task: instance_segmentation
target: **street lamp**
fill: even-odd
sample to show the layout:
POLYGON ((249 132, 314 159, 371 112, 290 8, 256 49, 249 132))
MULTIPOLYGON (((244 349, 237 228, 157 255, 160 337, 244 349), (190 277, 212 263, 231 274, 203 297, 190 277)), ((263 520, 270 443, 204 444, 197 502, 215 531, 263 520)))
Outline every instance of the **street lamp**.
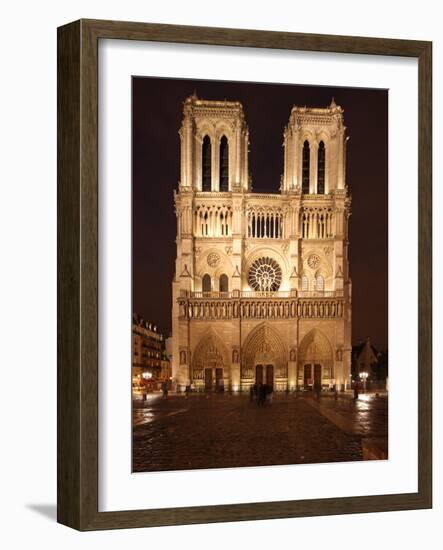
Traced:
POLYGON ((368 372, 361 372, 359 375, 361 379, 363 382, 363 391, 366 392, 366 383, 368 376, 368 372))

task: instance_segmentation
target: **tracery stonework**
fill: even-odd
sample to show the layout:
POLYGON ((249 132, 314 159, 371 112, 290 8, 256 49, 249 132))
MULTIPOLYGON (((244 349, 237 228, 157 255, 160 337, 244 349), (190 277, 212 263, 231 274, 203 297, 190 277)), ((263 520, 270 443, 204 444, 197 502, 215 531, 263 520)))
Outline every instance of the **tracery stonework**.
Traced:
POLYGON ((270 257, 261 257, 254 262, 250 268, 248 274, 248 283, 251 288, 256 291, 269 292, 276 291, 280 288, 282 277, 282 272, 278 263, 270 257))
POLYGON ((208 101, 194 95, 185 99, 180 133, 181 153, 181 170, 179 186, 174 196, 177 219, 177 255, 172 286, 173 300, 173 379, 180 391, 192 383, 197 390, 217 390, 247 391, 257 380, 272 383, 277 391, 317 385, 344 388, 350 383, 351 343, 351 286, 348 257, 348 223, 351 202, 345 182, 346 131, 342 109, 332 101, 328 108, 293 106, 286 128, 282 129, 284 139, 283 174, 279 193, 254 193, 248 165, 249 132, 241 103, 236 101, 208 101))
POLYGON ((210 253, 207 258, 207 262, 210 267, 215 267, 219 264, 220 260, 220 258, 219 254, 215 253, 210 253))
POLYGON ((320 259, 318 255, 314 254, 311 254, 308 259, 308 263, 309 267, 313 268, 313 269, 317 268, 320 264, 320 259))

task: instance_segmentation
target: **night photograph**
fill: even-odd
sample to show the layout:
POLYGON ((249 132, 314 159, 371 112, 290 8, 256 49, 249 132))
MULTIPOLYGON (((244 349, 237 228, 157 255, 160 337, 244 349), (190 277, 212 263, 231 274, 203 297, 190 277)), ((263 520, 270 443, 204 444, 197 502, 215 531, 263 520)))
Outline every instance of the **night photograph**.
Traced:
POLYGON ((379 460, 388 459, 388 90, 132 77, 132 205, 133 312, 132 331, 133 472, 379 460))

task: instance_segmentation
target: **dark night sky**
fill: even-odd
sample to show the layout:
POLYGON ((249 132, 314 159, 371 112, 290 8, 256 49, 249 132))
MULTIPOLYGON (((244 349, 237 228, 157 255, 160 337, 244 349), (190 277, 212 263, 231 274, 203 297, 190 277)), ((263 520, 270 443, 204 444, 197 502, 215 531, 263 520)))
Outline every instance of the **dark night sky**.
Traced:
POLYGON ((171 299, 175 254, 176 222, 173 205, 173 190, 177 188, 180 172, 180 144, 178 132, 182 117, 182 103, 195 89, 199 98, 237 100, 242 102, 250 134, 250 148, 249 165, 254 191, 277 191, 283 169, 283 132, 293 105, 325 107, 329 105, 332 97, 343 109, 349 139, 347 150, 347 181, 352 197, 352 215, 350 219, 350 272, 353 285, 353 318, 352 343, 360 343, 368 334, 377 349, 387 349, 388 335, 388 218, 388 147, 387 143, 388 105, 388 92, 383 90, 230 82, 166 79, 134 77, 133 82, 133 310, 157 325, 167 336, 171 328, 171 299))

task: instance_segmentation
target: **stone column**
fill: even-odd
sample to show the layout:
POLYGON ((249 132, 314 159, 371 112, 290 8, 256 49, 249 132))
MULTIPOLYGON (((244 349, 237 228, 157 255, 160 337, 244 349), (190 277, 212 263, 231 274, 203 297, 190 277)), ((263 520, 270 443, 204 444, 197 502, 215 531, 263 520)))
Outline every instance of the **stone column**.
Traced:
POLYGON ((193 145, 194 153, 194 185, 197 190, 202 191, 202 142, 196 135, 194 138, 194 147, 193 145))
POLYGON ((185 187, 186 179, 186 166, 185 162, 186 152, 185 144, 184 127, 184 120, 182 126, 179 131, 180 141, 180 185, 185 187))
POLYGON ((297 386, 297 361, 295 360, 291 361, 291 359, 288 363, 288 387, 290 391, 292 391, 296 390, 297 386))
POLYGON ((338 168, 337 179, 337 189, 344 189, 344 130, 345 129, 341 128, 338 133, 338 163, 337 170, 338 168))
MULTIPOLYGON (((231 358, 230 383, 232 390, 236 392, 240 390, 240 349, 239 345, 232 348, 231 353, 231 358), (237 358, 237 362, 232 362, 233 356, 236 350, 238 356, 237 358)), ((239 340, 237 343, 240 344, 239 340)))
POLYGON ((334 376, 336 383, 336 388, 340 391, 345 391, 345 379, 343 369, 343 361, 339 361, 335 360, 334 363, 334 376))
POLYGON ((220 140, 215 136, 211 138, 212 168, 211 172, 212 178, 212 191, 219 191, 219 170, 220 144, 220 140))
POLYGON ((290 155, 292 155, 292 170, 292 187, 295 188, 299 185, 301 187, 301 164, 302 166, 301 158, 300 135, 298 131, 295 131, 293 135, 292 146, 290 151, 290 155))
POLYGON ((294 162, 295 169, 294 170, 297 175, 298 184, 302 190, 302 185, 303 177, 302 179, 303 167, 303 143, 305 142, 300 139, 300 135, 298 135, 296 145, 296 152, 294 162))
POLYGON ((344 386, 344 390, 349 389, 350 389, 351 383, 351 350, 344 350, 343 363, 343 368, 344 386))
POLYGON ((318 145, 316 142, 310 144, 310 194, 317 194, 317 179, 318 173, 317 175, 318 167, 318 145))
POLYGON ((289 129, 285 127, 284 134, 284 175, 282 185, 283 188, 282 191, 287 191, 290 187, 290 180, 291 180, 289 171, 288 154, 289 133, 289 129))
POLYGON ((249 138, 249 134, 246 129, 243 134, 243 144, 242 167, 242 185, 243 189, 248 189, 249 184, 248 180, 249 176, 248 171, 248 156, 249 138))
POLYGON ((188 187, 192 185, 192 170, 193 166, 192 145, 192 122, 189 115, 185 115, 179 134, 181 139, 181 186, 188 187))
POLYGON ((235 166, 235 183, 238 184, 241 180, 241 128, 237 125, 235 132, 236 161, 235 166))

